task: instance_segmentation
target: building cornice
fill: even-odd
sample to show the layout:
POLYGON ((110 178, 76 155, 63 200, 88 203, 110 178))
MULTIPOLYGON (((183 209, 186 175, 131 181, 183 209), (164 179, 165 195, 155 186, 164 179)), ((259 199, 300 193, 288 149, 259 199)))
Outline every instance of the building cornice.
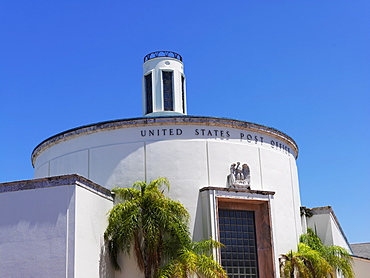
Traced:
POLYGON ((275 192, 273 191, 255 190, 239 188, 232 188, 218 187, 214 187, 210 186, 212 187, 204 187, 199 190, 200 192, 212 190, 217 191, 221 191, 239 193, 239 192, 244 193, 254 194, 263 195, 275 195, 275 192))
POLYGON ((43 141, 33 150, 31 158, 32 164, 33 166, 38 155, 50 147, 62 142, 81 136, 99 132, 135 127, 161 126, 166 125, 202 125, 219 127, 236 128, 241 130, 245 130, 270 136, 282 141, 289 145, 295 153, 295 157, 298 158, 298 147, 295 141, 290 137, 277 129, 254 123, 226 118, 199 116, 160 116, 158 117, 146 117, 122 119, 102 122, 82 126, 59 133, 43 141))
POLYGON ((82 176, 75 174, 71 174, 69 175, 65 175, 34 179, 9 182, 4 183, 0 183, 0 194, 5 193, 26 190, 43 188, 47 188, 59 186, 74 185, 80 186, 93 192, 101 196, 110 200, 113 200, 113 195, 112 197, 111 191, 101 186, 82 176))

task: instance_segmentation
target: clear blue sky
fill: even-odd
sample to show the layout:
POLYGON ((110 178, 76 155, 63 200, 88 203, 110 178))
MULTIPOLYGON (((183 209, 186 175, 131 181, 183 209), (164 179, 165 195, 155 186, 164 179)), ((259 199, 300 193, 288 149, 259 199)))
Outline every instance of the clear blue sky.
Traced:
POLYGON ((35 146, 45 139, 64 130, 100 121, 141 116, 141 91, 142 59, 147 53, 158 50, 170 50, 180 53, 184 58, 188 97, 188 114, 226 117, 253 122, 273 127, 289 135, 298 143, 300 150, 298 160, 302 205, 310 207, 331 205, 351 243, 370 241, 370 128, 370 15, 370 0, 344 1, 309 0, 295 1, 262 1, 258 0, 226 1, 12 1, 0 0, 0 95, 1 99, 0 120, 1 133, 0 182, 28 179, 34 175, 29 156, 35 146))

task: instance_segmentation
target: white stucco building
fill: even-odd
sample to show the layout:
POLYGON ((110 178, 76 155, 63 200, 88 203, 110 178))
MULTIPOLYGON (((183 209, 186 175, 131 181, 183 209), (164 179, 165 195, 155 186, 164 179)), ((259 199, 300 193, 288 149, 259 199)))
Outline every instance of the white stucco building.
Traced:
POLYGON ((55 135, 40 143, 32 152, 32 162, 35 170, 33 180, 0 184, 0 271, 7 277, 140 277, 135 264, 130 260, 122 259, 123 272, 113 272, 105 254, 103 234, 107 224, 106 214, 113 205, 113 198, 109 191, 114 187, 129 187, 136 181, 150 181, 160 177, 167 177, 171 183, 170 197, 180 201, 188 208, 191 215, 191 230, 194 240, 213 238, 222 242, 227 246, 218 256, 230 277, 279 277, 278 264, 279 255, 295 248, 300 236, 308 226, 318 229, 325 242, 350 248, 335 216, 330 209, 322 210, 309 219, 301 218, 299 189, 297 168, 298 146, 289 136, 275 129, 253 123, 230 119, 187 115, 186 92, 186 80, 182 58, 179 54, 163 51, 150 53, 144 58, 143 71, 143 117, 97 123, 75 128, 55 135))

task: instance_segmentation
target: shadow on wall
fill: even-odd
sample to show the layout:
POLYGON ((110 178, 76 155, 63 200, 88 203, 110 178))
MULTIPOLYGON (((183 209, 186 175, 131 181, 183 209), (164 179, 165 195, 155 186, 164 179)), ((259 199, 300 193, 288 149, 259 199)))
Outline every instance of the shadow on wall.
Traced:
POLYGON ((90 168, 91 175, 90 179, 107 188, 122 187, 131 187, 134 182, 139 181, 145 181, 145 169, 144 160, 145 162, 144 144, 140 142, 138 143, 129 143, 106 146, 91 150, 91 170, 90 168), (106 157, 110 159, 103 159, 106 157))
POLYGON ((208 238, 204 238, 203 227, 204 223, 203 222, 203 218, 202 214, 203 212, 202 207, 202 203, 201 199, 200 194, 198 194, 197 207, 195 217, 193 235, 193 240, 195 241, 199 241, 208 238))
MULTIPOLYGON (((66 258, 66 253, 69 252, 70 257, 74 256, 69 250, 70 244, 72 240, 67 236, 74 228, 74 189, 71 190, 71 186, 58 186, 54 187, 29 189, 9 192, 0 193, 0 244, 1 248, 0 257, 0 261, 1 277, 41 277, 40 272, 45 277, 61 277, 66 275, 66 268, 71 264, 66 258)), ((16 183, 11 185, 16 187, 20 184, 16 183)))
POLYGON ((133 248, 130 252, 131 256, 125 255, 121 252, 118 256, 118 262, 122 270, 115 270, 110 260, 110 259, 106 242, 101 248, 100 256, 99 269, 99 277, 104 278, 129 278, 133 277, 138 278, 144 278, 144 274, 138 267, 135 259, 133 255, 134 251, 133 248))
POLYGON ((104 278, 114 278, 114 272, 115 272, 111 262, 110 261, 109 255, 107 247, 107 243, 105 241, 104 245, 102 245, 100 254, 99 267, 99 277, 104 278))
POLYGON ((33 229, 39 230, 46 226, 54 228, 59 225, 65 225, 67 211, 70 207, 74 191, 72 190, 68 190, 68 186, 57 186, 59 187, 41 188, 18 191, 0 194, 0 227, 11 226, 23 226, 27 225, 30 230, 33 229))

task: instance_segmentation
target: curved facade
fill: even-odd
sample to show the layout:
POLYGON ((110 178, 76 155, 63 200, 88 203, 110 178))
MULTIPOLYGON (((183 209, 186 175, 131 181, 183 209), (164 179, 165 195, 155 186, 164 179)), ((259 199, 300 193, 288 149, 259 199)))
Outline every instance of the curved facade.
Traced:
POLYGON ((283 190, 293 186, 292 178, 296 178, 296 170, 295 160, 298 150, 294 141, 286 135, 274 129, 251 123, 227 119, 204 117, 193 117, 189 116, 172 117, 139 118, 100 123, 78 128, 61 133, 46 140, 34 149, 32 160, 35 170, 35 178, 75 173, 82 175, 107 188, 112 188, 116 186, 131 186, 135 181, 142 180, 150 181, 161 176, 167 176, 173 184, 189 182, 189 185, 181 184, 178 195, 175 187, 171 189, 173 196, 181 196, 183 186, 199 189, 205 186, 227 187, 227 177, 230 171, 230 165, 239 162, 248 164, 250 169, 250 181, 251 189, 262 190, 283 190))
POLYGON ((70 130, 51 137, 35 148, 32 159, 35 170, 35 178, 76 173, 85 177, 107 188, 131 186, 135 181, 149 181, 163 176, 168 178, 171 183, 170 197, 180 201, 188 208, 191 215, 191 229, 196 240, 210 237, 219 238, 215 213, 220 200, 258 200, 269 203, 267 223, 271 228, 271 250, 276 258, 282 253, 294 248, 301 232, 299 209, 300 205, 296 160, 298 149, 294 141, 288 136, 274 129, 260 125, 241 121, 220 118, 185 116, 169 116, 165 117, 137 118, 99 123, 70 130), (250 175, 248 185, 230 185, 228 181, 231 165, 238 163, 249 165, 250 175))
POLYGON ((177 117, 167 117, 137 118, 99 123, 81 127, 58 134, 46 140, 36 147, 32 155, 32 162, 35 169, 35 178, 49 176, 74 173, 80 174, 108 188, 121 185, 128 186, 138 180, 148 180, 158 177, 159 173, 153 174, 156 164, 151 161, 151 157, 156 155, 161 164, 161 171, 166 177, 180 178, 182 173, 189 171, 201 179, 196 183, 198 188, 204 186, 226 186, 225 178, 229 171, 230 163, 238 161, 246 162, 251 168, 252 188, 262 190, 272 188, 269 181, 263 179, 265 169, 261 164, 261 159, 266 156, 268 160, 274 160, 274 168, 278 168, 282 160, 295 160, 298 154, 298 148, 294 141, 288 136, 274 129, 256 124, 228 119, 219 118, 187 116, 177 117), (193 169, 185 166, 190 159, 194 166, 195 161, 208 166, 193 169), (187 156, 193 151, 192 144, 200 147, 199 151, 187 156), (175 152, 168 150, 168 144, 174 145, 175 152), (113 163, 113 152, 117 157, 113 163), (177 165, 176 171, 171 170, 169 170, 177 165), (176 172, 180 176, 174 176, 176 172))

